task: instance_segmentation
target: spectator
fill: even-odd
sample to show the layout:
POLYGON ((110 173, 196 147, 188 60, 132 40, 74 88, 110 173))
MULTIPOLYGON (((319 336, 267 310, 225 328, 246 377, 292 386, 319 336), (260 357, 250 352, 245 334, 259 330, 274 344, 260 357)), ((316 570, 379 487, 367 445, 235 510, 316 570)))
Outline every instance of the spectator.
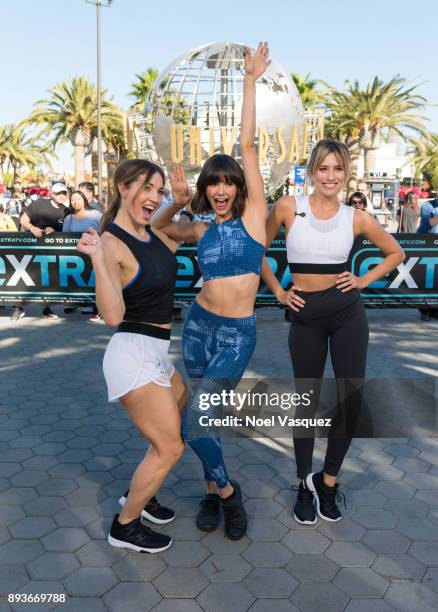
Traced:
POLYGON ((88 202, 90 208, 98 211, 102 214, 104 212, 102 206, 98 201, 95 196, 95 188, 93 183, 88 181, 84 181, 79 184, 78 189, 83 192, 88 202))
MULTIPOLYGON (((98 232, 102 215, 100 211, 91 208, 85 195, 82 191, 76 190, 71 193, 70 198, 70 203, 69 214, 65 219, 63 225, 63 232, 87 232, 91 228, 98 232)), ((101 318, 94 303, 90 306, 85 306, 82 310, 82 314, 92 314, 89 321, 99 321, 101 318)), ((70 313, 76 310, 76 306, 67 306, 63 309, 65 313, 70 313)))
POLYGON ((374 207, 371 201, 368 196, 369 191, 368 184, 363 180, 359 180, 357 183, 356 191, 362 193, 366 198, 367 205, 367 209, 370 214, 374 215, 374 207))
MULTIPOLYGON (((421 217, 420 224, 417 230, 417 233, 438 233, 438 200, 436 197, 434 200, 430 200, 424 203, 421 208, 421 217)), ((438 308, 422 308, 424 309, 419 309, 421 314, 421 320, 426 321, 430 321, 431 318, 438 318, 438 308)))
POLYGON ((404 204, 400 206, 396 216, 399 223, 398 231, 401 232, 415 233, 417 230, 419 219, 418 195, 413 192, 409 192, 406 197, 404 204))
POLYGON ((2 204, 0 204, 0 232, 16 232, 17 228, 12 217, 5 213, 5 206, 2 204))
MULTIPOLYGON (((23 228, 37 238, 62 230, 63 223, 68 211, 65 205, 68 193, 66 185, 58 182, 53 184, 51 190, 49 199, 40 198, 33 201, 26 209, 21 216, 20 223, 23 228)), ((22 302, 14 307, 11 317, 11 321, 16 322, 25 316, 22 302)), ((51 309, 47 302, 43 302, 42 316, 49 319, 57 319, 58 317, 51 309)))
POLYGON ((355 208, 361 210, 367 210, 367 200, 366 196, 362 193, 358 191, 355 191, 350 197, 347 202, 347 205, 355 208))
POLYGON ((5 211, 13 220, 18 231, 20 228, 20 217, 24 209, 24 202, 26 201, 26 197, 23 192, 16 191, 11 199, 6 203, 6 207, 5 211))
POLYGON ((437 233, 438 231, 437 224, 438 226, 438 198, 433 199, 435 200, 430 200, 424 203, 421 208, 421 217, 420 224, 417 230, 418 233, 437 233))
POLYGON ((100 211, 91 208, 89 203, 85 195, 82 191, 76 190, 70 196, 70 204, 69 213, 65 219, 62 228, 63 232, 85 232, 92 228, 98 232, 102 215, 100 211))

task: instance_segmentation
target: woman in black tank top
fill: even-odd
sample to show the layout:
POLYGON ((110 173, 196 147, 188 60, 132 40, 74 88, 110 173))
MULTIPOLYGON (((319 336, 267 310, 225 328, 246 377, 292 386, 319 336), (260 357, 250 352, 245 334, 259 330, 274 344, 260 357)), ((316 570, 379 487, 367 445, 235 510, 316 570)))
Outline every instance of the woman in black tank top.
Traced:
POLYGON ((103 366, 110 402, 120 400, 134 424, 149 442, 147 453, 133 474, 129 491, 120 497, 119 501, 123 507, 121 513, 115 515, 108 539, 111 545, 141 552, 161 552, 173 543, 170 537, 153 531, 141 522, 142 516, 152 522, 161 524, 170 522, 175 516, 174 511, 160 506, 154 496, 172 467, 179 459, 184 449, 181 433, 181 413, 186 402, 186 386, 168 358, 173 299, 177 271, 176 252, 178 244, 158 230, 149 228, 148 222, 154 210, 161 205, 164 183, 164 173, 160 167, 148 161, 137 159, 123 161, 117 168, 114 179, 117 199, 103 216, 100 236, 92 229, 83 234, 77 249, 91 257, 96 279, 96 299, 99 311, 108 325, 118 326, 106 349, 103 366))

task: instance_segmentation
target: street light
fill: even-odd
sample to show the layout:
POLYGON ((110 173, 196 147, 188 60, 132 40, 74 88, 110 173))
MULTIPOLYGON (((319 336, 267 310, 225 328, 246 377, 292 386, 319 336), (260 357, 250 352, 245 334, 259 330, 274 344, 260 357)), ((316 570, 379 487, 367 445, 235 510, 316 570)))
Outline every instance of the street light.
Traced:
POLYGON ((113 0, 84 0, 88 3, 96 6, 96 23, 97 63, 97 76, 96 80, 97 90, 97 139, 98 149, 97 153, 98 157, 98 197, 102 205, 102 141, 101 118, 101 78, 100 55, 100 10, 101 6, 108 8, 111 7, 113 0))

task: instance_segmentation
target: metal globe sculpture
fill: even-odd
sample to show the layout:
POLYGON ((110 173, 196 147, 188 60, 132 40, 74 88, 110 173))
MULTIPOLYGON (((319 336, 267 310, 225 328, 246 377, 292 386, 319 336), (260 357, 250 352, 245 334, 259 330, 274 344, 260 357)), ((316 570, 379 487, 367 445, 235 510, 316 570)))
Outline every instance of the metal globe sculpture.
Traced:
MULTIPOLYGON (((195 180, 205 160, 214 153, 228 153, 240 161, 239 134, 244 72, 244 45, 232 43, 209 43, 187 52, 174 61, 159 74, 150 92, 145 109, 145 117, 141 131, 142 155, 160 164, 170 171, 175 163, 182 163, 189 180, 195 180)), ((300 158, 300 146, 303 136, 303 107, 297 90, 287 71, 273 59, 266 72, 257 82, 257 126, 256 145, 258 149, 260 165, 267 191, 272 193, 283 181, 292 164, 300 158)))

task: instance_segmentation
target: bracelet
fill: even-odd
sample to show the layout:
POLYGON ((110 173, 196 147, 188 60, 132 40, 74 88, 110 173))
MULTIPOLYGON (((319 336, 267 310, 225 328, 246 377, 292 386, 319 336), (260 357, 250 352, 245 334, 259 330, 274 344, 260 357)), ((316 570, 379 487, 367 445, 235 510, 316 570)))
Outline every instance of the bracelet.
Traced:
POLYGON ((194 216, 191 212, 186 210, 182 210, 180 213, 180 217, 184 215, 186 216, 192 221, 194 220, 194 216))

